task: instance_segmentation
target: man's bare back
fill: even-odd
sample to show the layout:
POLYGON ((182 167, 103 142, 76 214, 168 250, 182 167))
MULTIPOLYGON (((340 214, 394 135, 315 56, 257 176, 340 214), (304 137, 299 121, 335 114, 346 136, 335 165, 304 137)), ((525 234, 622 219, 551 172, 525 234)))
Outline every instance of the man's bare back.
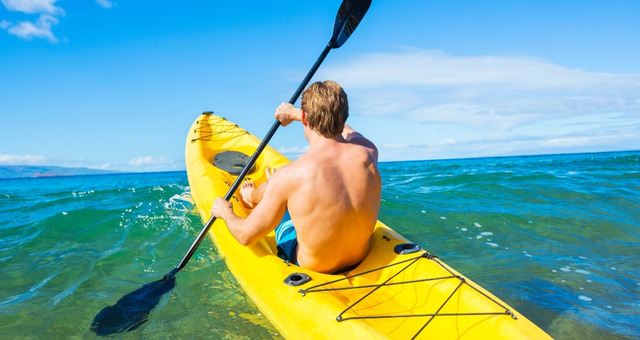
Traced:
POLYGON ((305 129, 305 135, 310 145, 309 151, 296 160, 282 167, 270 177, 266 185, 256 188, 250 183, 244 184, 241 191, 244 200, 256 207, 245 220, 229 213, 228 202, 217 200, 212 209, 212 214, 225 220, 232 234, 243 244, 252 244, 276 227, 287 209, 297 233, 297 261, 300 266, 319 272, 331 273, 358 263, 366 256, 369 248, 369 240, 376 222, 381 199, 381 181, 377 163, 378 153, 375 145, 345 124, 341 134, 326 137, 309 128, 304 112, 286 103, 280 106, 275 115, 285 127, 292 121, 302 121, 305 129))
POLYGON ((299 246, 297 258, 300 266, 322 272, 331 272, 361 262, 368 250, 370 237, 376 222, 380 203, 380 177, 377 167, 377 152, 373 149, 344 140, 338 141, 324 141, 311 147, 308 152, 295 161, 282 168, 276 175, 286 177, 289 182, 290 190, 287 199, 287 205, 293 224, 297 230, 299 246))

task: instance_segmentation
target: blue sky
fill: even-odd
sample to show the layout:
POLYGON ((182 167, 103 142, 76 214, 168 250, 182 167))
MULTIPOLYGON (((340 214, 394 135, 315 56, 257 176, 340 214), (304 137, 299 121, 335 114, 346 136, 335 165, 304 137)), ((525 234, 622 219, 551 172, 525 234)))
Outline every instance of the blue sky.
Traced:
MULTIPOLYGON (((261 139, 272 124, 274 108, 289 98, 329 40, 340 1, 112 1, 0 0, 0 164, 52 165, 134 171, 184 170, 184 145, 188 129, 200 112, 210 110, 239 124, 261 139)), ((350 124, 378 145, 382 161, 627 150, 640 148, 640 1, 374 1, 362 23, 346 44, 330 53, 314 79, 333 79, 342 84, 349 96, 351 108, 350 124)), ((293 159, 305 150, 306 142, 299 125, 280 128, 270 144, 293 159)))

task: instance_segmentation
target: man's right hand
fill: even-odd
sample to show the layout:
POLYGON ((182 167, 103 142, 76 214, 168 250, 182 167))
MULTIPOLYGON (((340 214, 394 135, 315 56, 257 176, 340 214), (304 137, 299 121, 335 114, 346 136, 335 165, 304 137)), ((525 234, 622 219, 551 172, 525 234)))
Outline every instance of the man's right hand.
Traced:
POLYGON ((227 221, 229 214, 234 214, 233 209, 232 203, 228 201, 221 197, 218 197, 212 205, 211 211, 211 215, 224 220, 227 221))
POLYGON ((292 104, 288 103, 282 103, 276 110, 275 114, 275 118, 280 121, 281 125, 284 126, 290 125, 289 124, 294 121, 301 121, 302 111, 301 109, 295 108, 292 104))

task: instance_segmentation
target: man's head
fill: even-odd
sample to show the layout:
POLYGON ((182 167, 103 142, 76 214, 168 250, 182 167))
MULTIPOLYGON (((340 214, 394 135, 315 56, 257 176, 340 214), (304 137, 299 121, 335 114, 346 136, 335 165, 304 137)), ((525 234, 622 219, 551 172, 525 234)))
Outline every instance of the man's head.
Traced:
POLYGON ((309 86, 304 92, 302 96, 301 107, 305 114, 308 127, 319 134, 325 137, 332 137, 341 134, 348 116, 348 102, 347 95, 339 84, 334 81, 325 81, 323 82, 316 82, 309 86))

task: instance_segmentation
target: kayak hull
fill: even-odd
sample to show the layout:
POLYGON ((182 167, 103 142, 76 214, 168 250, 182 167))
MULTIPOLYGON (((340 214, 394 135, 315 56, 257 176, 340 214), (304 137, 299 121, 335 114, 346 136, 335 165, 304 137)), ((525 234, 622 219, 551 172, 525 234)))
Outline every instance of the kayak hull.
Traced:
MULTIPOLYGON (((273 231, 255 245, 247 247, 237 242, 229 232, 223 220, 218 219, 210 229, 209 234, 230 270, 247 294, 284 337, 290 339, 346 338, 387 339, 431 338, 444 339, 545 339, 550 337, 533 323, 515 311, 504 302, 382 223, 378 221, 371 239, 371 248, 368 255, 355 269, 335 275, 317 273, 285 262, 278 257, 273 231), (300 284, 296 286, 284 283, 288 279, 300 284), (302 283, 307 275, 310 281, 302 283)), ((216 197, 224 197, 236 178, 232 171, 222 169, 214 158, 222 153, 234 150, 251 156, 261 141, 232 122, 209 113, 203 113, 193 124, 187 138, 185 153, 187 171, 192 197, 203 220, 210 219, 210 208, 216 197)), ((274 149, 268 146, 257 159, 255 167, 246 177, 259 185, 266 180, 265 167, 279 168, 290 161, 274 149)), ((251 211, 236 193, 230 200, 237 215, 245 218, 251 211)))

